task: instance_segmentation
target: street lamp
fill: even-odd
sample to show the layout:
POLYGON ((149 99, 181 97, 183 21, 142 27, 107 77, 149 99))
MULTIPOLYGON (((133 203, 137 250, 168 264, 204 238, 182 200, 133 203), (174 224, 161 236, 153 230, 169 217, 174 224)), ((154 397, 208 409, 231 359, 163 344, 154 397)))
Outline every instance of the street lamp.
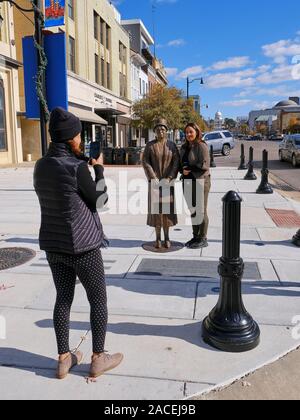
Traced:
MULTIPOLYGON (((45 73, 45 69, 47 64, 47 60, 43 49, 44 45, 43 29, 45 24, 44 15, 42 11, 42 0, 31 0, 32 8, 28 9, 22 7, 12 0, 0 0, 0 4, 6 2, 15 7, 19 10, 26 13, 34 13, 35 34, 34 38, 37 51, 38 72, 36 80, 37 86, 37 94, 39 98, 40 106, 40 121, 41 143, 42 156, 46 155, 47 149, 47 138, 46 123, 49 117, 49 112, 46 101, 45 73)), ((2 25, 4 19, 0 16, 0 25, 2 25)))
POLYGON ((202 77, 201 78, 197 78, 190 80, 189 76, 188 78, 187 76, 187 98, 189 101, 189 85, 196 81, 200 81, 200 84, 203 85, 204 85, 204 81, 202 77))

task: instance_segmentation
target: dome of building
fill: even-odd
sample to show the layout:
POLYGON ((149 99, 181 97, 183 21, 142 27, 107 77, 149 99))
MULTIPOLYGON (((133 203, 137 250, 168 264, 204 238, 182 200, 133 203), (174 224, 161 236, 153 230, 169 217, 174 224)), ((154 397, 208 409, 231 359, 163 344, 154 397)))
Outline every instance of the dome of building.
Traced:
POLYGON ((222 113, 219 111, 216 113, 216 118, 218 119, 222 119, 223 117, 222 113))
POLYGON ((300 106, 297 103, 291 100, 283 100, 285 101, 280 101, 274 108, 291 107, 300 106))

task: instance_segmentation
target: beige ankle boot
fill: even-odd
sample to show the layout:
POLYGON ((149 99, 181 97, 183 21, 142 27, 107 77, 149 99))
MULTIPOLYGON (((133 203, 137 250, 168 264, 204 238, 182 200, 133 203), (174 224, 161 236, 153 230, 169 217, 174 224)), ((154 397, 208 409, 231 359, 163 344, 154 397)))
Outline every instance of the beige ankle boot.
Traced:
POLYGON ((90 372, 90 377, 92 378, 96 378, 102 375, 106 372, 111 370, 117 367, 122 361, 124 357, 123 354, 119 353, 112 355, 110 355, 106 353, 102 353, 98 356, 93 356, 92 359, 91 367, 90 372))
POLYGON ((78 365, 82 362, 83 356, 83 354, 79 351, 78 351, 74 353, 70 353, 63 361, 59 361, 58 364, 56 377, 61 380, 66 378, 70 371, 74 366, 78 365))

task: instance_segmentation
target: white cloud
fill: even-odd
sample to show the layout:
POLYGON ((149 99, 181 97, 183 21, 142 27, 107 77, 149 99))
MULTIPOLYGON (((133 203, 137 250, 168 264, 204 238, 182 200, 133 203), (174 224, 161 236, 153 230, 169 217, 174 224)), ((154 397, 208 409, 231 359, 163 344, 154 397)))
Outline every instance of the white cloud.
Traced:
POLYGON ((178 73, 178 69, 176 68, 167 68, 164 70, 166 70, 168 77, 175 77, 178 73))
POLYGON ((282 64, 286 62, 287 57, 291 57, 295 55, 300 54, 300 42, 296 39, 294 40, 281 40, 275 43, 262 46, 262 49, 265 56, 273 59, 276 64, 282 64))
POLYGON ((294 96, 300 96, 300 90, 294 89, 290 86, 281 85, 276 87, 272 88, 255 87, 243 90, 243 91, 236 95, 234 96, 237 98, 241 98, 251 96, 268 96, 276 98, 286 98, 294 96))
POLYGON ((246 100, 232 101, 226 101, 221 103, 222 106, 237 107, 242 107, 251 103, 252 103, 252 100, 244 99, 246 100))
POLYGON ((295 80, 294 77, 293 72, 294 66, 290 65, 281 65, 270 71, 262 74, 257 78, 257 82, 263 84, 274 84, 289 81, 291 81, 295 80))
POLYGON ((169 44, 166 44, 170 47, 177 47, 186 45, 186 43, 184 39, 175 39, 177 40, 173 40, 167 43, 169 44))
POLYGON ((184 39, 175 39, 170 41, 166 44, 161 44, 157 45, 157 48, 174 47, 180 47, 186 45, 186 43, 184 39))
POLYGON ((216 89, 221 88, 237 88, 253 86, 255 83, 255 79, 254 77, 257 73, 257 71, 253 69, 249 69, 237 72, 227 73, 221 73, 214 75, 209 76, 205 81, 208 88, 216 89))
POLYGON ((233 68, 240 68, 245 67, 251 63, 250 58, 246 56, 242 57, 233 57, 226 60, 217 62, 212 65, 211 69, 220 71, 221 70, 233 68))
POLYGON ((178 76, 179 79, 183 79, 192 76, 200 76, 203 72, 204 70, 202 66, 196 66, 188 68, 181 72, 178 76))

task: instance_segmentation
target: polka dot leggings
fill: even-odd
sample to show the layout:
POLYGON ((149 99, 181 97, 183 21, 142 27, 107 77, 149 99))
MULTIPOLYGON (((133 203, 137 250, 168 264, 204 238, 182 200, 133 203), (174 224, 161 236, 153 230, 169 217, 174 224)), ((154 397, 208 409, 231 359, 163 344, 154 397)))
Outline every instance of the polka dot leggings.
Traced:
POLYGON ((91 308, 91 327, 93 339, 93 349, 94 353, 102 353, 104 349, 108 318, 106 286, 103 261, 100 248, 80 255, 69 255, 63 254, 47 253, 47 257, 52 273, 57 292, 57 297, 54 312, 54 325, 58 347, 58 355, 64 354, 70 352, 69 341, 70 319, 71 308, 73 304, 77 275, 86 292, 91 308))

